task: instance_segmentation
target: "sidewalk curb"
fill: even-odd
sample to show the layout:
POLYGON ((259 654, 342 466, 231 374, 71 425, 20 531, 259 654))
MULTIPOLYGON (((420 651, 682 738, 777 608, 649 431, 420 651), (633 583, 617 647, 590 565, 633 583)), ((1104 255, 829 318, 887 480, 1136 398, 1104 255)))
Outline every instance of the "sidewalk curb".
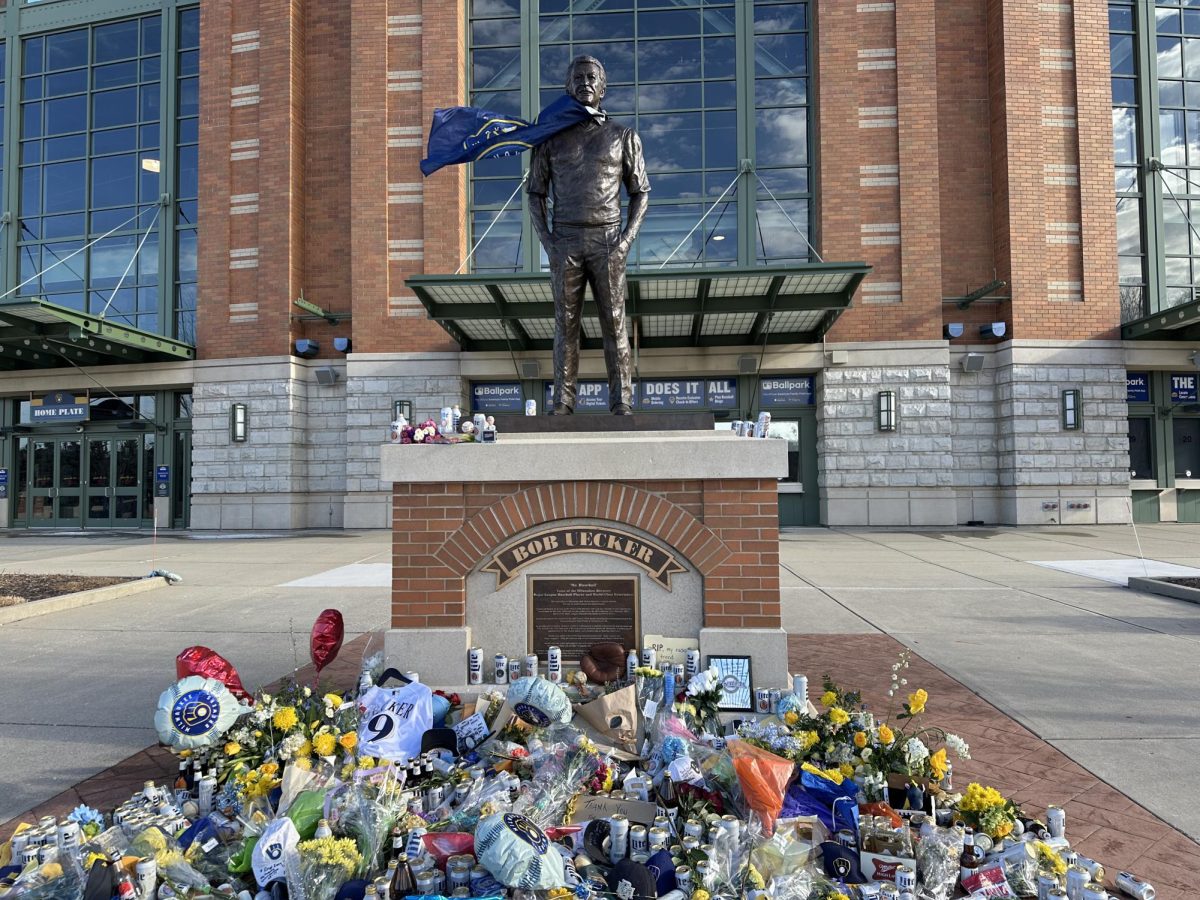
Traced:
POLYGON ((1200 589, 1193 588, 1183 585, 1172 584, 1156 578, 1130 577, 1128 583, 1128 587, 1133 590, 1138 590, 1153 594, 1194 603, 1200 603, 1200 589))
POLYGON ((168 585, 166 579, 161 577, 148 577, 123 583, 57 596, 8 607, 0 608, 0 626, 49 613, 76 608, 141 593, 168 585))

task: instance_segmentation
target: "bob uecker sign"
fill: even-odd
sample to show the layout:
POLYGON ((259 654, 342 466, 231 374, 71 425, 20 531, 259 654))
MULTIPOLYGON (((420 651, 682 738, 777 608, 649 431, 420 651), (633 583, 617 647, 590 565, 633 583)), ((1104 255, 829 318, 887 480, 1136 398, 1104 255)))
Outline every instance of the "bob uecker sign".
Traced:
POLYGON ((550 529, 513 543, 498 551, 481 570, 497 575, 497 590, 511 581, 519 569, 538 560, 563 553, 582 552, 601 553, 629 560, 646 570, 651 578, 667 590, 671 590, 671 575, 687 571, 671 552, 658 545, 643 538, 621 530, 602 526, 582 525, 550 529))

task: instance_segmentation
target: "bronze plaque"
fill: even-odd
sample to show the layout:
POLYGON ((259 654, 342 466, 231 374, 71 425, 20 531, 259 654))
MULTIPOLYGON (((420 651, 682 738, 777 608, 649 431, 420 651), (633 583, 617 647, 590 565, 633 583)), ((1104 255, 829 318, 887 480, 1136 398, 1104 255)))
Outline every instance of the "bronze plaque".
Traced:
POLYGON ((531 576, 527 579, 529 599, 529 647, 544 663, 549 645, 561 648, 564 662, 576 663, 593 644, 604 641, 618 641, 628 649, 637 649, 640 630, 639 578, 635 576, 595 576, 558 577, 531 576))

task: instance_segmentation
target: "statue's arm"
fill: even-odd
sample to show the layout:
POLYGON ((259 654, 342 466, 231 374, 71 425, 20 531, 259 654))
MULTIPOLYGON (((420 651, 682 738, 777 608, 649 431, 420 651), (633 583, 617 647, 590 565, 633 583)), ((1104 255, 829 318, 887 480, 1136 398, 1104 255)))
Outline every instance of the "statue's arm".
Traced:
POLYGON ((624 250, 627 252, 637 236, 647 213, 650 187, 645 165, 642 145, 639 136, 630 130, 625 138, 623 169, 623 181, 629 197, 627 222, 621 240, 624 250))
POLYGON ((529 196, 532 224, 543 247, 549 253, 554 244, 555 238, 549 227, 549 209, 547 197, 550 187, 550 176, 549 155, 543 143, 534 148, 531 159, 527 192, 529 196))

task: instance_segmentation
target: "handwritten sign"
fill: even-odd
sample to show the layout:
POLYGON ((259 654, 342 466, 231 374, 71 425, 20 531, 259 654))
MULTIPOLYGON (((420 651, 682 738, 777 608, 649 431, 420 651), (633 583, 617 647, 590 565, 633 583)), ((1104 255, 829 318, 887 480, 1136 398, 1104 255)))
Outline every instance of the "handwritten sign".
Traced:
POLYGON ((663 666, 678 664, 682 665, 686 663, 686 652, 690 649, 699 650, 699 639, 671 637, 661 635, 645 634, 643 641, 643 647, 655 649, 657 666, 660 670, 663 666))
POLYGON ((567 824, 610 818, 617 814, 625 815, 631 823, 637 823, 651 827, 656 814, 656 804, 652 802, 617 799, 601 796, 583 795, 577 798, 573 812, 567 824))
POLYGON ((482 713, 474 713, 453 726, 453 730, 457 736, 460 749, 464 751, 471 750, 490 736, 490 730, 482 713))

